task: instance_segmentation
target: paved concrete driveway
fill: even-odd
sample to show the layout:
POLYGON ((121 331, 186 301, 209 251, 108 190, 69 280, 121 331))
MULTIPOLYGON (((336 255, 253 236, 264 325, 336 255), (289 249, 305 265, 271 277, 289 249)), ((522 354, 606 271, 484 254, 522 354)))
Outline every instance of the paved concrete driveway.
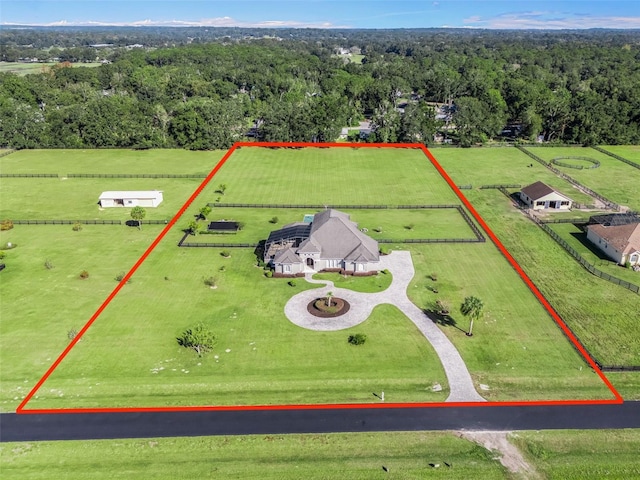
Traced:
POLYGON ((415 273, 410 251, 395 251, 388 255, 380 257, 380 269, 387 269, 393 274, 393 281, 385 291, 376 293, 362 293, 335 287, 333 283, 328 281, 313 280, 310 273, 305 277, 307 281, 325 285, 320 288, 301 292, 290 299, 285 306, 285 314, 291 322, 303 328, 321 331, 335 331, 350 328, 364 322, 370 315, 374 307, 381 304, 395 305, 414 323, 432 345, 441 360, 450 388, 450 394, 446 401, 451 402, 479 402, 486 401, 476 391, 467 368, 456 348, 432 320, 407 297, 407 288, 415 273), (312 300, 325 295, 330 291, 335 295, 348 301, 352 307, 347 313, 339 317, 329 318, 321 318, 311 315, 307 310, 307 306, 312 300))

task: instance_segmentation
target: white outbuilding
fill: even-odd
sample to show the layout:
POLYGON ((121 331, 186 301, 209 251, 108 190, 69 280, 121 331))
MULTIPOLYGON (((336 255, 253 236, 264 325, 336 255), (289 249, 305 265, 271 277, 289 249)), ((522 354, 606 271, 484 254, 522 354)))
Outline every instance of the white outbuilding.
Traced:
POLYGON ((550 187, 542 182, 538 181, 523 188, 520 193, 520 199, 530 208, 534 210, 556 211, 565 210, 570 210, 572 206, 572 200, 568 197, 550 187))
POLYGON ((163 200, 163 191, 151 190, 153 191, 106 191, 101 194, 99 198, 100 206, 104 208, 113 207, 133 207, 137 206, 146 207, 157 207, 163 200))

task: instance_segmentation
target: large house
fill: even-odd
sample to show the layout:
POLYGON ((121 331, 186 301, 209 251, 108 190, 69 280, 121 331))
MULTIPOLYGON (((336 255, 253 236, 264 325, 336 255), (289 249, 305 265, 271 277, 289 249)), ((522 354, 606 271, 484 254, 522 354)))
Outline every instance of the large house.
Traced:
POLYGON ((523 188, 520 193, 520 199, 530 208, 534 210, 569 210, 572 205, 572 200, 568 197, 558 192, 542 182, 538 181, 523 188))
POLYGON ((275 276, 295 276, 306 272, 331 271, 339 271, 346 274, 365 275, 377 273, 379 265, 379 251, 377 242, 359 230, 357 224, 350 220, 349 215, 334 209, 327 209, 314 215, 311 222, 298 222, 287 225, 281 229, 271 232, 265 244, 264 261, 273 267, 275 276))
POLYGON ((152 190, 154 191, 106 191, 101 194, 99 198, 100 206, 104 208, 111 207, 133 207, 137 206, 146 207, 157 207, 163 200, 163 191, 152 190))
POLYGON ((631 265, 640 265, 640 221, 633 215, 622 215, 607 215, 595 216, 590 219, 594 223, 587 226, 587 238, 599 249, 609 257, 621 265, 625 265, 627 262, 631 265))

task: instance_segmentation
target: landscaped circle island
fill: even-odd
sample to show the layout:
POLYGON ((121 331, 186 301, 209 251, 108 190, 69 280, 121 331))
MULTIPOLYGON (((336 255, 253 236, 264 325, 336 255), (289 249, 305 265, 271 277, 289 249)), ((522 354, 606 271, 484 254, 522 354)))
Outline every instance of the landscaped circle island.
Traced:
POLYGON ((347 301, 341 298, 331 297, 329 301, 327 301, 327 297, 321 297, 313 300, 306 306, 309 313, 317 317, 324 318, 331 318, 340 316, 349 311, 350 305, 347 301))

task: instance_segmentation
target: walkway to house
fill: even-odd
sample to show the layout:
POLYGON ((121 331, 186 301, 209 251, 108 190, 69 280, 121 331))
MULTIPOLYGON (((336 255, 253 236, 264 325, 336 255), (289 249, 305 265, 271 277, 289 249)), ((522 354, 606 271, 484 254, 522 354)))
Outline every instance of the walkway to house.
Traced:
POLYGON ((393 282, 385 291, 377 293, 362 293, 335 287, 332 282, 312 279, 310 273, 305 274, 305 279, 311 283, 324 284, 324 287, 301 292, 290 299, 285 306, 285 314, 291 322, 303 328, 321 331, 337 331, 355 326, 365 321, 370 315, 374 307, 381 304, 391 304, 400 309, 418 328, 429 341, 440 358, 449 384, 450 392, 446 402, 479 402, 486 401, 475 390, 469 371, 454 345, 429 317, 407 298, 407 288, 415 273, 410 251, 394 251, 389 255, 380 257, 380 270, 387 269, 393 274, 393 282), (312 300, 326 295, 330 290, 335 296, 347 300, 350 304, 350 310, 340 317, 328 318, 319 318, 308 313, 307 306, 312 300))

